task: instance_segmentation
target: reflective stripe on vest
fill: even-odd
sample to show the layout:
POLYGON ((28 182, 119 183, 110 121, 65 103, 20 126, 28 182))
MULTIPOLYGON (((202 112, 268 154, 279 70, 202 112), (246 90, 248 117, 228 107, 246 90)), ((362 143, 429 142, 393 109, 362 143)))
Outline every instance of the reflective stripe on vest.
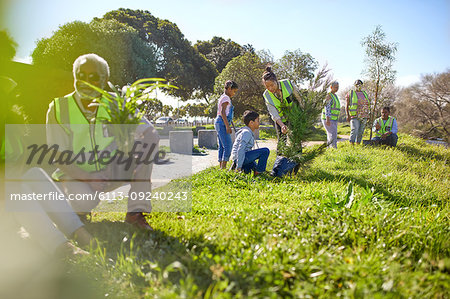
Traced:
MULTIPOLYGON (((355 91, 351 90, 350 93, 350 99, 349 112, 350 116, 356 116, 357 111, 358 99, 357 95, 355 91)), ((362 91, 362 92, 370 105, 370 101, 366 92, 364 91, 362 91)))
MULTIPOLYGON (((337 96, 334 94, 330 92, 329 94, 331 98, 331 114, 330 119, 333 120, 338 120, 338 119, 340 112, 340 106, 341 108, 340 102, 337 96)), ((326 119, 326 107, 324 107, 322 111, 322 119, 326 119)))
MULTIPOLYGON (((288 98, 292 95, 293 91, 293 87, 289 79, 285 79, 279 81, 281 87, 283 102, 283 106, 291 107, 292 105, 292 101, 288 103, 288 98)), ((264 98, 266 102, 274 106, 278 110, 279 114, 283 122, 285 119, 281 116, 283 116, 283 112, 281 110, 282 103, 281 102, 275 95, 268 90, 266 89, 263 95, 264 98)))
POLYGON ((394 119, 394 117, 389 116, 388 120, 386 120, 386 122, 383 121, 381 117, 376 120, 380 125, 381 126, 380 130, 376 131, 376 134, 374 134, 378 137, 380 137, 385 133, 391 131, 394 119), (388 129, 388 130, 385 129, 389 128, 388 129))
POLYGON ((107 149, 114 139, 114 137, 104 137, 104 125, 96 119, 109 118, 109 115, 106 109, 102 105, 98 106, 94 122, 92 124, 88 121, 73 97, 74 96, 68 96, 63 98, 58 98, 54 100, 55 110, 55 116, 57 121, 69 135, 72 150, 75 155, 84 149, 85 155, 92 151, 94 153, 95 159, 94 163, 89 163, 88 159, 82 164, 75 164, 83 170, 90 172, 99 171, 107 166, 99 163, 98 156, 101 151, 107 149))

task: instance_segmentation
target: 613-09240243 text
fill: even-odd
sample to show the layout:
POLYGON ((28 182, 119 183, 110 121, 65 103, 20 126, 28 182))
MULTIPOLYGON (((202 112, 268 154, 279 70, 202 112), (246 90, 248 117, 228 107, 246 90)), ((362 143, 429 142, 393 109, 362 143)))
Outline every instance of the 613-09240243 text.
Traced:
MULTIPOLYGON (((31 201, 29 200, 42 201, 69 200, 69 201, 90 200, 112 201, 125 199, 124 192, 101 192, 97 191, 94 193, 89 193, 67 194, 67 196, 61 193, 56 192, 42 193, 14 193, 10 194, 10 200, 13 201, 31 201)), ((184 201, 188 199, 188 191, 168 192, 132 192, 128 194, 128 200, 147 200, 158 201, 156 200, 165 201, 184 201)))

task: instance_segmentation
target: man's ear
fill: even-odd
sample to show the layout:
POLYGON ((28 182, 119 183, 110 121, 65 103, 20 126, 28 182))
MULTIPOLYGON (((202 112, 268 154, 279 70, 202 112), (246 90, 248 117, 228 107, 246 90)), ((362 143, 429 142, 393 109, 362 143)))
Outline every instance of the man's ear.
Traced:
POLYGON ((107 75, 105 79, 103 79, 102 84, 102 89, 106 89, 104 88, 108 87, 108 82, 109 78, 107 75))

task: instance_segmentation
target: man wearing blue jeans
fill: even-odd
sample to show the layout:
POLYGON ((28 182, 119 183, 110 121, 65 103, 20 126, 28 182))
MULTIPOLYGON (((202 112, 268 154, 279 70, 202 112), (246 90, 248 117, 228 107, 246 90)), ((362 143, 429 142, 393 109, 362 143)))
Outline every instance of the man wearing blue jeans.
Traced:
POLYGON ((239 132, 233 145, 232 154, 234 162, 236 166, 236 171, 240 172, 241 171, 248 173, 252 170, 254 170, 254 176, 258 175, 266 170, 267 160, 270 152, 268 148, 263 148, 252 150, 255 142, 253 131, 259 128, 259 114, 253 111, 244 111, 243 120, 246 126, 239 132), (258 163, 254 162, 258 159, 258 163))
POLYGON ((362 80, 357 79, 354 84, 355 86, 354 90, 349 91, 346 97, 346 107, 347 119, 350 123, 351 128, 350 137, 350 144, 359 144, 361 143, 365 127, 370 114, 370 100, 366 92, 362 90, 363 84, 362 80))

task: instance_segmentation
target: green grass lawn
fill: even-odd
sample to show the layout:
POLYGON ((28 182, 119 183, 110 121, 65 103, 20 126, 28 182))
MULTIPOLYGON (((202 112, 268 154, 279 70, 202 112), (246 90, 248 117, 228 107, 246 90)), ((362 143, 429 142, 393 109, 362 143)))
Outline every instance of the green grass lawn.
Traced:
MULTIPOLYGON (((350 135, 350 124, 349 122, 346 122, 342 123, 338 123, 338 135, 350 135)), ((367 132, 371 133, 370 132, 369 129, 365 130, 365 134, 367 132)))
POLYGON ((99 239, 103 247, 90 256, 74 263, 74 270, 88 272, 98 288, 110 298, 172 297, 195 298, 283 297, 330 298, 337 297, 354 298, 447 298, 450 287, 450 216, 449 202, 450 194, 449 173, 450 149, 428 145, 423 141, 401 134, 398 148, 351 147, 348 143, 340 143, 338 150, 328 150, 309 164, 295 178, 275 179, 268 176, 254 178, 250 175, 238 174, 211 168, 194 175, 188 180, 192 185, 193 206, 191 213, 152 213, 148 219, 156 231, 152 233, 137 232, 122 222, 124 215, 116 213, 95 214, 87 228, 99 239))
MULTIPOLYGON (((306 140, 309 141, 326 141, 327 137, 326 132, 323 126, 324 125, 319 124, 317 125, 316 125, 312 135, 306 140)), ((277 138, 276 132, 274 128, 264 130, 260 130, 260 139, 264 140, 267 139, 277 138)), ((339 136, 340 135, 350 135, 350 124, 348 123, 338 123, 338 138, 339 136)), ((368 139, 370 133, 369 129, 365 130, 365 134, 363 135, 365 139, 368 139)))

